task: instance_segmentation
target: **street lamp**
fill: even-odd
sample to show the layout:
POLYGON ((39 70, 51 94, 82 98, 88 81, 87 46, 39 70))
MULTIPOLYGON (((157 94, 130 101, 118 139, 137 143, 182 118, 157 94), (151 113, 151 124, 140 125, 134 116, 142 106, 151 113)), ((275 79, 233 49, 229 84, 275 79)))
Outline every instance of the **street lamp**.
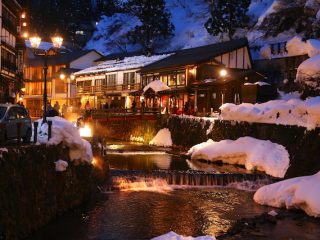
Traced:
POLYGON ((41 39, 40 37, 36 35, 29 38, 29 40, 35 56, 43 56, 44 60, 44 68, 43 66, 44 74, 44 84, 43 103, 44 107, 43 118, 43 123, 47 122, 46 116, 47 110, 47 77, 48 67, 47 60, 48 56, 53 56, 58 54, 58 49, 61 48, 63 42, 63 38, 60 36, 56 34, 51 39, 54 47, 46 50, 42 49, 38 49, 41 43, 41 39))

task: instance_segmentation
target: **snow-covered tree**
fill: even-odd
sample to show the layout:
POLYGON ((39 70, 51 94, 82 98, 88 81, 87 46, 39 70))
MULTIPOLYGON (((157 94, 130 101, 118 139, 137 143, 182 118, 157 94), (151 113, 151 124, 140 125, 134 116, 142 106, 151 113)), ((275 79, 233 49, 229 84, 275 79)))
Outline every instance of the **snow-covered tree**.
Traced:
POLYGON ((281 33, 285 31, 292 30, 302 35, 306 38, 320 38, 320 29, 319 25, 320 21, 320 2, 317 0, 302 0, 298 1, 288 0, 278 0, 277 3, 272 10, 270 14, 267 15, 259 26, 259 30, 262 30, 265 34, 266 37, 272 36, 276 36, 281 33))
POLYGON ((217 36, 226 33, 231 40, 237 28, 241 28, 246 27, 249 21, 249 17, 246 14, 248 10, 251 0, 210 0, 209 6, 211 15, 205 24, 205 26, 209 34, 217 36))
POLYGON ((153 52, 155 47, 160 40, 167 39, 173 35, 174 27, 170 20, 170 13, 165 9, 165 0, 128 0, 126 7, 126 11, 127 11, 140 20, 141 24, 135 27, 128 35, 130 42, 134 44, 139 44, 143 47, 146 52, 153 52))

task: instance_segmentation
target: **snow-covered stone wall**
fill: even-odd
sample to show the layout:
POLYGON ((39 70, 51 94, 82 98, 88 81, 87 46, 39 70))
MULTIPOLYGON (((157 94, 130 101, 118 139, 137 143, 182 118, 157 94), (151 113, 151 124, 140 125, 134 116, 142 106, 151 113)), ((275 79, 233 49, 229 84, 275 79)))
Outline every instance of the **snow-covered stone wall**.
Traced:
POLYGON ((320 167, 320 163, 317 158, 320 154, 320 127, 309 131, 305 127, 291 126, 287 126, 271 124, 257 123, 234 122, 228 121, 218 121, 213 122, 208 119, 170 116, 167 121, 163 121, 161 128, 168 128, 171 134, 173 145, 187 147, 189 148, 200 143, 205 142, 209 139, 215 141, 219 141, 227 139, 236 140, 239 138, 248 136, 263 140, 269 140, 274 143, 280 144, 286 148, 290 157, 290 165, 286 174, 285 177, 292 177, 315 174, 320 167))

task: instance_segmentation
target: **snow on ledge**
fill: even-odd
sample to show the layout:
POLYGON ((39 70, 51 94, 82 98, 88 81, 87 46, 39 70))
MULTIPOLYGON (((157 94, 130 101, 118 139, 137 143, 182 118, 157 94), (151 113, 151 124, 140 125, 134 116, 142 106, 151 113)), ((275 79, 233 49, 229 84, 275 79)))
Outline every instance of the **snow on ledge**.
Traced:
POLYGON ((159 131, 155 137, 149 142, 149 145, 152 145, 164 147, 171 147, 173 143, 172 142, 171 133, 169 129, 167 128, 166 128, 159 130, 159 131))
POLYGON ((286 149, 281 145, 268 141, 260 140, 250 137, 243 137, 234 141, 232 140, 223 140, 219 142, 216 142, 210 139, 206 142, 193 146, 188 152, 192 159, 202 159, 212 161, 216 161, 220 160, 225 163, 244 165, 247 170, 256 170, 263 171, 274 177, 282 178, 284 177, 289 166, 289 155, 286 149))
POLYGON ((316 174, 311 176, 306 176, 294 178, 286 180, 262 187, 255 193, 254 198, 255 202, 262 205, 267 205, 280 208, 284 207, 288 209, 302 209, 310 216, 316 217, 320 217, 320 186, 319 188, 320 180, 320 171, 316 174))
POLYGON ((55 169, 56 171, 61 172, 66 171, 67 167, 68 167, 68 163, 66 161, 62 160, 59 160, 55 162, 55 169))
POLYGON ((281 100, 275 100, 260 104, 254 104, 244 103, 237 105, 229 103, 225 104, 220 107, 221 112, 220 119, 221 120, 238 121, 264 123, 278 124, 285 125, 294 125, 298 126, 305 127, 309 130, 313 129, 320 126, 320 96, 316 97, 310 98, 305 101, 299 99, 281 100))
POLYGON ((150 240, 215 240, 217 239, 213 236, 209 236, 193 237, 187 237, 180 235, 176 234, 176 233, 172 231, 168 233, 160 236, 158 237, 153 238, 150 240))
POLYGON ((92 150, 91 146, 89 142, 81 138, 77 128, 70 122, 60 117, 48 117, 46 121, 52 121, 52 137, 48 142, 48 123, 42 124, 42 119, 37 120, 38 124, 38 144, 57 145, 61 143, 66 146, 70 148, 69 154, 71 161, 87 162, 91 164, 93 157, 92 150))

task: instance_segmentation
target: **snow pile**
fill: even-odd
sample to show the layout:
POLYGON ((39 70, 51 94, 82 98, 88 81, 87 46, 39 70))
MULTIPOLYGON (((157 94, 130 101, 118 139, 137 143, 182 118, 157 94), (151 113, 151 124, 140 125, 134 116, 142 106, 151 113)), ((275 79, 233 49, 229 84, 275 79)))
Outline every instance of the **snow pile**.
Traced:
POLYGON ((304 81, 308 79, 320 77, 320 55, 317 55, 306 60, 300 64, 297 70, 297 74, 296 79, 299 81, 304 81))
POLYGON ((302 55, 306 54, 306 42, 302 41, 302 38, 298 36, 295 36, 287 42, 286 47, 288 54, 288 56, 293 56, 302 55))
POLYGON ((281 100, 283 100, 287 101, 293 99, 300 99, 301 95, 302 94, 298 92, 298 91, 286 93, 281 91, 278 91, 278 93, 280 97, 281 100))
POLYGON ((143 92, 145 92, 149 89, 151 89, 156 93, 160 91, 167 90, 171 89, 166 84, 159 80, 154 80, 156 81, 151 81, 149 84, 144 87, 143 92))
POLYGON ((73 74, 77 76, 85 74, 91 74, 102 73, 120 71, 132 69, 138 69, 145 66, 157 61, 161 60, 167 57, 173 55, 171 54, 162 54, 164 55, 159 55, 147 56, 143 55, 130 57, 125 57, 124 59, 120 60, 109 60, 99 64, 96 66, 84 69, 73 74))
POLYGON ((316 175, 300 177, 286 180, 262 187, 256 192, 254 196, 254 200, 258 203, 262 205, 267 205, 280 208, 281 207, 285 207, 288 209, 301 209, 305 211, 308 215, 315 217, 320 217, 320 186, 319 188, 320 180, 320 171, 316 175))
POLYGON ((260 81, 253 83, 246 83, 244 84, 245 86, 250 85, 257 85, 261 87, 262 86, 270 86, 270 84, 266 82, 260 81))
POLYGON ((263 171, 272 176, 276 177, 283 178, 289 166, 289 155, 286 149, 281 145, 268 141, 260 140, 250 137, 243 137, 234 141, 230 140, 223 140, 219 142, 216 142, 210 139, 206 142, 193 146, 188 152, 192 159, 202 159, 212 161, 217 161, 221 160, 223 163, 244 165, 247 170, 256 170, 263 171))
POLYGON ((313 57, 319 54, 320 54, 320 41, 315 39, 310 39, 305 42, 306 41, 303 41, 301 37, 297 36, 296 36, 287 42, 286 47, 286 48, 288 52, 288 56, 307 55, 310 57, 313 57))
POLYGON ((171 132, 166 128, 160 130, 159 131, 155 137, 149 142, 149 145, 152 145, 166 147, 171 147, 173 143, 172 144, 171 132))
POLYGON ((55 162, 55 169, 56 171, 61 172, 66 171, 67 167, 68 167, 68 163, 67 162, 62 160, 59 160, 55 162))
POLYGON ((158 237, 152 238, 152 240, 215 240, 217 239, 213 236, 209 236, 193 237, 187 237, 180 235, 176 234, 176 233, 172 231, 168 233, 160 236, 158 237))
POLYGON ((260 56, 264 59, 271 59, 272 57, 271 49, 270 45, 266 44, 268 45, 264 45, 260 50, 260 56))
POLYGON ((305 127, 309 130, 313 129, 320 126, 320 96, 318 97, 310 98, 304 101, 297 99, 291 99, 287 101, 283 100, 275 100, 260 104, 254 104, 244 103, 237 105, 229 103, 225 104, 220 107, 221 112, 220 119, 221 120, 239 121, 250 122, 267 123, 285 125, 295 125, 305 127))
POLYGON ((81 138, 77 128, 70 122, 60 117, 48 117, 46 121, 52 121, 52 136, 48 142, 48 123, 42 124, 42 119, 38 119, 38 143, 41 144, 57 145, 61 143, 66 146, 70 148, 69 152, 70 160, 75 161, 86 162, 91 163, 93 158, 92 150, 91 146, 89 142, 81 138))

